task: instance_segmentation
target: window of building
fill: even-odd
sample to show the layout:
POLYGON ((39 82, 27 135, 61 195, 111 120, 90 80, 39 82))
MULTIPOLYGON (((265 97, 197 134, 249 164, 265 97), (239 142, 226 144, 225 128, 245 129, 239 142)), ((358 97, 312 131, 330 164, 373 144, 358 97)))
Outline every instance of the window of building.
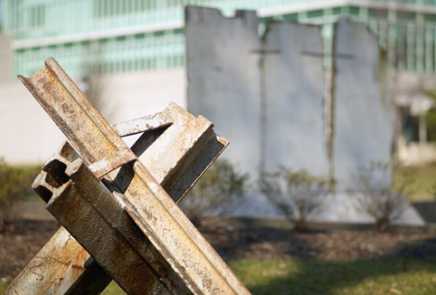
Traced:
POLYGON ((109 17, 113 16, 130 14, 154 9, 156 1, 132 0, 126 0, 122 1, 116 0, 94 0, 93 5, 94 3, 94 15, 97 17, 109 17))
POLYGON ((29 25, 32 27, 39 27, 44 25, 45 23, 45 6, 43 5, 34 5, 29 8, 29 25))

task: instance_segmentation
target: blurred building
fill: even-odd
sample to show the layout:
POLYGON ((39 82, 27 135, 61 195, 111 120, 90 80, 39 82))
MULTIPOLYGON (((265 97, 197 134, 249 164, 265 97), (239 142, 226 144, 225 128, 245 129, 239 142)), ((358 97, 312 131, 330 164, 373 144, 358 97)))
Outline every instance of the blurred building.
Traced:
POLYGON ((377 35, 381 46, 387 49, 387 58, 400 69, 421 72, 434 72, 436 68, 436 0, 285 0, 127 0, 123 1, 113 0, 3 0, 3 19, 5 31, 13 38, 14 64, 15 73, 30 74, 40 67, 41 61, 47 56, 53 56, 59 59, 72 74, 79 76, 94 73, 114 73, 179 68, 184 66, 183 5, 200 5, 218 7, 229 15, 237 9, 255 9, 265 22, 276 19, 327 24, 342 16, 350 16, 353 20, 366 23, 377 35))
MULTIPOLYGON (((284 20, 324 25, 325 67, 332 66, 328 53, 332 45, 332 24, 339 18, 345 16, 368 25, 376 34, 380 46, 386 49, 385 60, 401 72, 430 75, 436 71, 436 0, 403 0, 399 1, 377 0, 123 0, 2 0, 1 5, 2 25, 9 39, 0 43, 9 48, 9 56, 0 62, 10 64, 2 74, 11 77, 17 74, 29 75, 41 67, 44 60, 50 56, 55 57, 89 94, 101 110, 114 122, 158 111, 171 100, 186 106, 185 44, 183 6, 188 5, 210 6, 219 8, 230 16, 238 9, 256 9, 261 19, 260 34, 269 21, 284 20)), ((22 116, 33 117, 32 126, 26 126, 25 122, 16 125, 10 136, 26 132, 33 126, 46 126, 38 121, 47 119, 33 106, 29 106, 28 95, 17 82, 8 82, 7 87, 1 85, 4 78, 0 82, 0 115, 0 124, 6 123, 6 119, 22 116)), ((7 145, 0 144, 0 156, 15 162, 45 159, 50 140, 46 147, 36 147, 35 156, 7 145)), ((25 147, 35 140, 30 139, 20 139, 25 147)))

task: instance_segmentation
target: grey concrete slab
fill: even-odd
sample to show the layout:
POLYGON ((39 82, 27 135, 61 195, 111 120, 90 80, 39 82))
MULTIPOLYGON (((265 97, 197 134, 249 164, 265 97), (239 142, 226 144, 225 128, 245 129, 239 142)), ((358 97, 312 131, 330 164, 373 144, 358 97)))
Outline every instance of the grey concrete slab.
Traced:
POLYGON ((188 93, 187 97, 189 110, 207 117, 216 124, 218 130, 229 138, 231 145, 225 155, 244 172, 249 172, 255 179, 258 172, 263 168, 271 172, 283 167, 295 170, 305 169, 316 175, 325 176, 328 171, 323 132, 323 81, 322 58, 311 56, 312 51, 322 55, 323 49, 319 27, 284 23, 275 23, 268 27, 264 38, 258 34, 259 20, 253 12, 242 12, 231 18, 225 17, 216 9, 192 7, 187 10, 186 25, 188 93))
POLYGON ((265 39, 267 50, 278 49, 278 53, 265 55, 265 104, 266 135, 260 139, 265 142, 266 148, 264 159, 267 171, 274 171, 281 167, 293 170, 305 170, 316 176, 328 177, 329 165, 326 155, 326 151, 324 131, 324 105, 323 101, 324 81, 324 75, 322 66, 323 56, 323 45, 321 36, 320 27, 292 23, 280 22, 271 25, 265 39))
POLYGON ((231 159, 241 170, 255 175, 259 171, 260 159, 260 99, 258 86, 260 78, 259 68, 259 56, 256 52, 260 47, 260 40, 258 36, 258 18, 254 12, 246 12, 238 14, 232 18, 225 18, 218 9, 192 7, 187 10, 186 19, 187 72, 188 82, 187 106, 191 112, 203 115, 212 121, 216 126, 217 133, 225 134, 231 143, 224 156, 231 159))
POLYGON ((323 121, 323 93, 322 40, 319 27, 279 22, 269 25, 263 36, 259 33, 259 20, 253 12, 238 13, 233 17, 225 17, 217 9, 191 7, 187 10, 186 21, 187 69, 188 85, 187 104, 190 111, 206 116, 216 125, 217 131, 225 135, 230 141, 230 146, 224 154, 242 173, 249 173, 253 185, 248 193, 234 204, 230 214, 256 216, 276 216, 277 212, 264 195, 256 191, 255 187, 259 172, 263 169, 271 173, 281 168, 296 170, 304 169, 319 176, 328 176, 328 162, 326 157, 323 121), (312 56, 313 52, 322 56, 312 56))
POLYGON ((335 38, 336 50, 335 115, 335 127, 334 154, 335 176, 340 190, 349 189, 353 190, 360 185, 360 176, 375 170, 380 178, 377 183, 382 186, 389 186, 391 177, 389 167, 382 174, 380 169, 379 164, 390 166, 391 162, 392 149, 394 137, 394 111, 392 103, 385 97, 381 95, 380 83, 378 75, 379 67, 379 49, 374 35, 363 25, 345 20, 341 20, 337 25, 335 38))

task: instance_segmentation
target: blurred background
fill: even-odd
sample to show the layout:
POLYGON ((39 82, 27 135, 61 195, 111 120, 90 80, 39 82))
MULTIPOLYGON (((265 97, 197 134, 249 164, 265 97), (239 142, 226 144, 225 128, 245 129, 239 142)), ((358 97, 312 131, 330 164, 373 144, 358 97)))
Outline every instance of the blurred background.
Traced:
MULTIPOLYGON (((58 226, 29 186, 45 161, 55 153, 65 138, 18 80, 17 75, 30 76, 41 68, 48 57, 54 57, 112 124, 159 112, 172 102, 212 121, 218 133, 231 141, 229 148, 201 179, 180 206, 254 294, 432 294, 436 293, 436 73, 436 1, 428 0, 49 0, 0 0, 0 189, 0 294, 44 243, 58 226)), ((123 294, 116 284, 112 284, 105 294, 123 294)))

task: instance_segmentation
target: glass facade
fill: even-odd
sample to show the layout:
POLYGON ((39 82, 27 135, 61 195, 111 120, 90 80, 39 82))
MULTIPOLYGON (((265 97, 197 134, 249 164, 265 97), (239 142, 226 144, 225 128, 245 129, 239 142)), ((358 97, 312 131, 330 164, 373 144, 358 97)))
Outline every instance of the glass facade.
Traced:
POLYGON ((72 74, 81 76, 91 73, 110 73, 182 67, 184 62, 183 7, 187 5, 200 5, 220 8, 225 15, 230 15, 237 9, 256 9, 265 24, 274 19, 324 24, 329 24, 342 16, 347 16, 368 25, 377 35, 380 45, 387 49, 387 59, 399 69, 420 72, 436 72, 436 0, 402 0, 398 1, 378 0, 347 1, 331 0, 123 0, 3 0, 1 9, 4 29, 14 39, 15 72, 27 75, 39 68, 43 60, 49 56, 55 56, 72 74))

